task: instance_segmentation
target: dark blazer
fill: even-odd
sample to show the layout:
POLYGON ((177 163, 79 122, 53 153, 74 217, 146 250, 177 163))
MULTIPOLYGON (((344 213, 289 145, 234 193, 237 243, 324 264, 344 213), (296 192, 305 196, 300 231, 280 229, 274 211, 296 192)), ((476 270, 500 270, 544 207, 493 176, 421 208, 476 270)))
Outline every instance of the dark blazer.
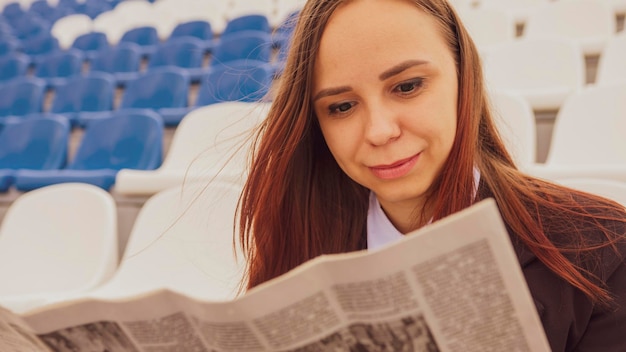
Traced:
MULTIPOLYGON (((611 306, 605 307, 593 304, 584 293, 563 280, 549 269, 509 230, 513 244, 552 350, 556 352, 568 351, 585 352, 617 352, 626 351, 626 213, 615 212, 612 216, 622 217, 625 221, 603 221, 603 225, 622 235, 622 240, 617 243, 616 248, 606 247, 580 255, 564 254, 570 261, 586 269, 606 285, 606 289, 611 293, 614 299, 611 306)), ((561 248, 566 247, 577 247, 576 236, 571 236, 573 229, 590 228, 584 231, 586 243, 601 243, 606 239, 596 226, 591 227, 582 220, 563 216, 559 222, 544 224, 544 229, 551 241, 561 248)), ((588 198, 581 198, 580 203, 590 209, 597 209, 598 204, 588 198)))

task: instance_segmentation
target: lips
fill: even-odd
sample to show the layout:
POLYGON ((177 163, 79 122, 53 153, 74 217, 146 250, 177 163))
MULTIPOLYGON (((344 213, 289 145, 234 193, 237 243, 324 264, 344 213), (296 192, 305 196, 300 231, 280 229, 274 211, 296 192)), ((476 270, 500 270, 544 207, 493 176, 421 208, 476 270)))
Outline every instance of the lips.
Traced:
POLYGON ((374 166, 369 168, 374 175, 379 178, 388 180, 398 178, 403 176, 407 174, 413 167, 416 163, 419 158, 420 153, 408 158, 400 160, 388 165, 380 165, 374 166))

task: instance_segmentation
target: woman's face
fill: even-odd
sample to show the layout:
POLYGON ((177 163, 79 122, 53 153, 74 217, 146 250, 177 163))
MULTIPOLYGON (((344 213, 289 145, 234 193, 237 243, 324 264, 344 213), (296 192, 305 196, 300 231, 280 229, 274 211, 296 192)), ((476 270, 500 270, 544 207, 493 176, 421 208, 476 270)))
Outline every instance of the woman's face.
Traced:
POLYGON ((402 0, 355 0, 340 6, 331 17, 323 34, 314 70, 313 101, 315 112, 328 147, 343 171, 356 182, 373 191, 390 219, 400 231, 407 232, 413 212, 421 207, 427 192, 440 172, 451 150, 455 136, 457 117, 457 77, 454 59, 435 21, 410 2, 402 0))

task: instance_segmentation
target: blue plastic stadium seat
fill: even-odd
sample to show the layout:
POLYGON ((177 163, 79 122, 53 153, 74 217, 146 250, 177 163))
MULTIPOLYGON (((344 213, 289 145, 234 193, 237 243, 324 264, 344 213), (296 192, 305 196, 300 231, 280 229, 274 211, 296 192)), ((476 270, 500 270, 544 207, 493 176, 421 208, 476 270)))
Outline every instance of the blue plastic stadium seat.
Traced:
POLYGON ((253 102, 259 101, 265 98, 271 86, 273 78, 273 71, 270 64, 262 62, 255 62, 248 60, 228 62, 228 64, 212 68, 199 87, 197 99, 195 103, 195 107, 228 101, 253 102))
POLYGON ((75 155, 66 168, 58 170, 18 170, 15 174, 15 187, 21 191, 27 191, 53 184, 71 182, 81 182, 91 184, 109 190, 114 183, 117 172, 123 168, 147 170, 158 168, 162 159, 163 122, 159 115, 149 110, 131 110, 115 112, 110 117, 92 121, 86 129, 75 155))
POLYGON ((226 35, 240 31, 247 31, 251 30, 256 31, 261 31, 267 33, 271 33, 271 27, 268 19, 266 16, 259 14, 252 14, 248 15, 245 15, 234 18, 228 21, 221 35, 226 35))
POLYGON ((110 74, 102 72, 92 72, 82 76, 74 77, 67 81, 65 85, 57 87, 51 107, 50 112, 68 118, 73 126, 79 124, 84 125, 86 121, 105 116, 109 114, 113 108, 115 85, 115 78, 110 74))
POLYGON ((0 57, 3 56, 16 53, 19 50, 21 50, 21 43, 16 39, 11 36, 13 35, 7 35, 0 39, 0 57))
POLYGON ((253 60, 257 61, 270 62, 272 51, 272 42, 271 35, 265 32, 249 30, 251 31, 241 31, 221 36, 214 46, 213 53, 211 59, 210 66, 217 66, 235 60, 253 60))
POLYGON ((36 0, 30 4, 28 11, 29 14, 34 14, 45 20, 51 24, 62 17, 66 16, 75 12, 73 8, 67 6, 63 6, 59 4, 54 6, 49 4, 47 0, 36 0))
POLYGON ((206 21, 200 20, 196 20, 178 24, 173 30, 168 39, 168 41, 174 40, 183 37, 193 37, 201 40, 202 45, 206 52, 210 52, 213 46, 214 34, 210 23, 206 21))
POLYGON ((41 57, 35 66, 34 75, 44 80, 48 88, 56 87, 65 84, 71 77, 80 75, 83 63, 83 56, 81 52, 77 50, 72 49, 67 51, 61 51, 49 54, 41 57))
POLYGON ((46 16, 46 14, 52 11, 53 11, 54 7, 49 4, 47 0, 36 0, 32 2, 31 1, 29 8, 28 7, 28 12, 35 13, 42 17, 46 16))
POLYGON ((20 77, 0 85, 0 118, 11 116, 22 116, 42 112, 45 89, 45 82, 39 78, 27 77, 20 77))
POLYGON ((27 12, 22 16, 12 21, 13 33, 18 39, 22 40, 26 40, 30 38, 34 38, 41 35, 47 34, 50 32, 51 24, 50 22, 42 18, 36 14, 32 14, 27 12))
POLYGON ((72 45, 72 48, 78 50, 82 51, 87 60, 91 60, 98 55, 99 51, 105 49, 109 48, 109 44, 105 33, 101 32, 91 32, 87 33, 77 36, 72 45))
POLYGON ((155 68, 147 71, 134 81, 129 82, 123 94, 119 109, 151 109, 161 115, 166 125, 176 125, 188 110, 188 95, 190 83, 189 75, 183 69, 172 66, 164 66, 155 68))
POLYGON ((155 52, 158 45, 160 41, 158 35, 156 28, 151 26, 145 26, 141 27, 133 28, 125 32, 120 39, 120 43, 133 43, 138 44, 141 52, 143 58, 149 58, 151 54, 155 52))
POLYGON ((266 99, 274 78, 272 65, 262 61, 246 60, 231 61, 224 65, 210 67, 208 72, 204 75, 200 83, 196 100, 193 106, 189 107, 164 108, 158 110, 167 126, 177 126, 184 117, 192 110, 198 107, 227 101, 256 102, 266 99))
POLYGON ((59 117, 51 117, 47 118, 32 118, 14 121, 5 125, 0 133, 0 192, 6 192, 14 182, 16 169, 42 170, 58 169, 64 167, 66 161, 70 130, 69 122, 65 118, 59 117))
POLYGON ((3 56, 0 56, 0 82, 5 82, 16 78, 25 76, 27 72, 30 62, 29 57, 23 54, 18 53, 14 53, 3 56))
POLYGON ((46 55, 56 51, 60 50, 58 40, 55 38, 48 32, 33 38, 30 38, 21 42, 22 49, 23 53, 30 56, 32 62, 37 62, 39 58, 46 55))
POLYGON ((8 20, 9 20, 23 16, 25 13, 24 9, 21 6, 19 2, 14 2, 9 3, 5 5, 2 11, 2 16, 8 20))
POLYGON ((183 69, 189 74, 190 78, 193 83, 199 82, 202 76, 206 71, 203 67, 204 52, 205 52, 202 40, 192 37, 180 37, 168 41, 158 46, 157 50, 151 56, 148 65, 148 69, 152 69, 156 67, 169 66, 175 66, 183 69))
POLYGON ((94 71, 111 73, 115 78, 117 85, 124 86, 130 81, 135 80, 139 75, 141 60, 141 54, 139 46, 133 43, 121 43, 116 46, 104 49, 98 52, 93 58, 90 63, 90 71, 94 71))

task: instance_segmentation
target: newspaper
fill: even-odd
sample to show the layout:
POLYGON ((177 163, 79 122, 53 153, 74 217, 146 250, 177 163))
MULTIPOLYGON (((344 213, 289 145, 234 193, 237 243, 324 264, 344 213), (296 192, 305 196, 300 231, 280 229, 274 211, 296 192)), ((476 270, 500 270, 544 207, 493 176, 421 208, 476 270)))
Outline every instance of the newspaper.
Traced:
POLYGON ((494 201, 489 199, 412 233, 401 240, 378 250, 320 256, 273 280, 259 286, 232 301, 220 302, 201 301, 169 290, 160 290, 122 299, 112 300, 85 298, 47 305, 19 315, 7 310, 0 310, 0 351, 87 351, 91 352, 248 351, 517 351, 537 352, 551 351, 514 251, 494 201))

